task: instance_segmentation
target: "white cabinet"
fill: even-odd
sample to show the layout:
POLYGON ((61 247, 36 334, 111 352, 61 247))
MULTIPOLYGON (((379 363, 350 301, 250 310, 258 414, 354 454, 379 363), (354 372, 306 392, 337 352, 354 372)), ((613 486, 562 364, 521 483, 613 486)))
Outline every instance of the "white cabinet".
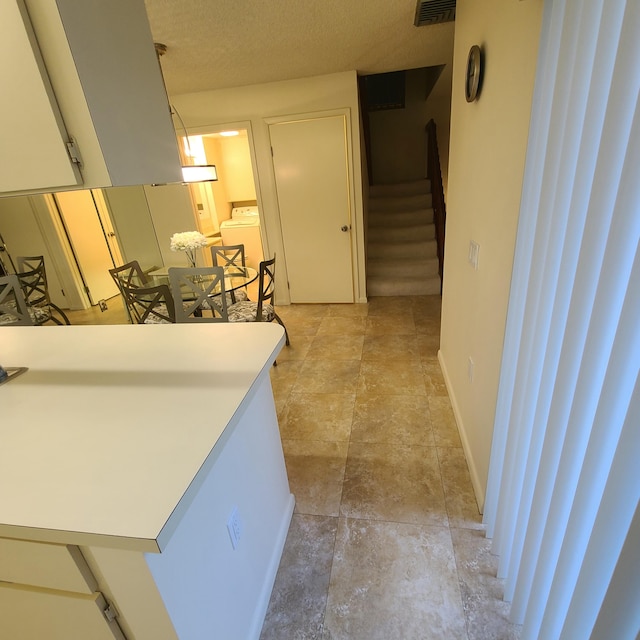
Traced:
POLYGON ((115 612, 97 589, 97 582, 77 546, 69 545, 42 543, 0 538, 0 629, 3 637, 15 640, 32 640, 36 638, 46 638, 50 640, 125 640, 115 618, 115 612))
POLYGON ((2 346, 4 361, 29 367, 28 372, 2 388, 2 417, 0 424, 0 639, 4 640, 112 640, 106 632, 100 593, 118 612, 117 624, 129 640, 258 640, 295 505, 286 471, 269 371, 284 342, 284 330, 276 323, 205 323, 201 324, 69 326, 63 331, 55 327, 3 327, 2 346), (232 544, 227 523, 232 512, 241 524, 240 537, 232 544), (106 397, 118 413, 94 411, 106 397), (38 616, 50 616, 50 630, 39 626, 38 616), (29 420, 24 420, 24 407, 29 405, 29 420))
POLYGON ((82 0, 4 0, 0 5, 0 69, 4 98, 0 107, 0 159, 3 169, 0 179, 0 194, 32 193, 82 187, 87 188, 124 185, 177 182, 181 180, 180 164, 175 133, 160 69, 154 48, 143 0, 82 0), (80 165, 73 165, 67 151, 67 143, 72 137, 80 157, 80 165))

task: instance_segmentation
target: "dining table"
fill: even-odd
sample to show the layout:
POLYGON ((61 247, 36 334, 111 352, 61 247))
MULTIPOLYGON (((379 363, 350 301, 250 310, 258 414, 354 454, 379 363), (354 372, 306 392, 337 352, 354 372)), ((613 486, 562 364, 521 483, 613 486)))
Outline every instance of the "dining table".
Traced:
MULTIPOLYGON (((230 294, 234 300, 233 292, 249 285, 257 280, 259 274, 256 269, 249 267, 230 265, 226 265, 222 267, 224 274, 224 281, 225 293, 230 294)), ((165 284, 169 286, 169 277, 168 272, 171 267, 165 266, 149 272, 147 275, 152 281, 153 285, 165 284)), ((201 282, 206 283, 211 276, 203 275, 196 276, 201 282)), ((193 292, 185 291, 186 301, 193 292)))

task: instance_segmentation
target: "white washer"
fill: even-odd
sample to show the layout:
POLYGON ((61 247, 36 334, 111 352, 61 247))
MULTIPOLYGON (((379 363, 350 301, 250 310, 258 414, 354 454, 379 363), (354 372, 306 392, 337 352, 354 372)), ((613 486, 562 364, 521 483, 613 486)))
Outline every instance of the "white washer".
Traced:
POLYGON ((258 206, 234 207, 231 213, 231 219, 223 221, 220 225, 220 231, 223 245, 231 245, 244 244, 245 250, 246 265, 257 270, 260 262, 264 259, 260 231, 260 226, 258 206))

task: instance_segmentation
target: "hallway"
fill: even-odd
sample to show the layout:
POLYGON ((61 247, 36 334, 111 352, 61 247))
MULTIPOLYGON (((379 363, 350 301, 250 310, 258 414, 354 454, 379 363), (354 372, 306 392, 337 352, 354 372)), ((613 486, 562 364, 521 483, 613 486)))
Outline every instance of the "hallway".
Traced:
POLYGON ((506 620, 508 605, 502 602, 502 590, 471 487, 468 470, 438 361, 440 296, 374 297, 365 305, 296 305, 278 308, 291 337, 292 347, 283 349, 271 373, 288 473, 296 507, 261 637, 265 640, 319 640, 516 639, 519 629, 506 620))
MULTIPOLYGON (((271 374, 288 474, 296 506, 260 640, 517 640, 520 629, 506 620, 508 605, 502 601, 502 582, 495 577, 497 561, 491 554, 472 489, 468 469, 437 358, 440 329, 440 296, 410 296, 402 297, 372 297, 367 304, 290 305, 277 308, 291 336, 291 347, 283 349, 271 374)), ((115 297, 104 314, 95 309, 68 313, 73 324, 116 324, 128 322, 120 298, 115 297)))

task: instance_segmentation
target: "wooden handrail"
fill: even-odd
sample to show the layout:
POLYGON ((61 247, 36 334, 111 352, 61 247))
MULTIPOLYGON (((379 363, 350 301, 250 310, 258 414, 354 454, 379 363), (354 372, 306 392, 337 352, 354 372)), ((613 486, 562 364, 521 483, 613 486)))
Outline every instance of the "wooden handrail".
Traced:
POLYGON ((446 211, 442 179, 437 140, 435 120, 431 119, 426 125, 427 151, 427 177, 430 181, 432 197, 432 207, 434 211, 434 219, 437 248, 437 253, 439 265, 439 273, 441 281, 441 294, 442 290, 444 255, 446 218, 446 211))

